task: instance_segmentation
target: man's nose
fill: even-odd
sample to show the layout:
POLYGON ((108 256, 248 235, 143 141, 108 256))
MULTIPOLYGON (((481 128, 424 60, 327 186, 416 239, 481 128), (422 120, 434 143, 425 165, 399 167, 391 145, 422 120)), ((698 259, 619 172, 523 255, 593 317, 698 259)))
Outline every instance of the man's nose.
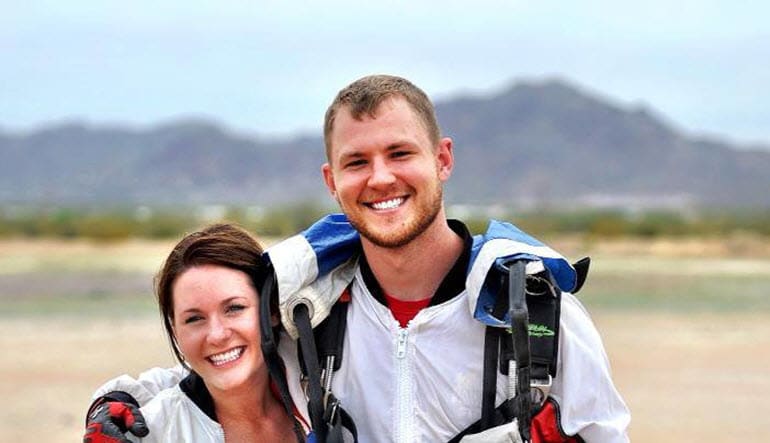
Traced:
POLYGON ((388 163, 382 159, 374 159, 372 163, 371 175, 368 181, 369 186, 376 187, 388 186, 394 183, 396 180, 394 173, 388 163))

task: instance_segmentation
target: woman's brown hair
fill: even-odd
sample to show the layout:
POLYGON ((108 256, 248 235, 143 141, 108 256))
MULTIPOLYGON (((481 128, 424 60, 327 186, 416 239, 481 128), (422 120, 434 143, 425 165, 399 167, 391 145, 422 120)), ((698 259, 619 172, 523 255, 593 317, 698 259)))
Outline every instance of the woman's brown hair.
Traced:
POLYGON ((263 250, 259 243, 247 232, 237 225, 222 223, 210 225, 198 231, 186 235, 173 249, 167 258, 162 268, 155 278, 155 290, 163 323, 175 357, 181 364, 186 365, 174 334, 173 325, 174 314, 172 288, 177 278, 188 269, 203 265, 213 265, 225 267, 243 272, 250 277, 257 292, 265 278, 266 266, 262 256, 263 250))

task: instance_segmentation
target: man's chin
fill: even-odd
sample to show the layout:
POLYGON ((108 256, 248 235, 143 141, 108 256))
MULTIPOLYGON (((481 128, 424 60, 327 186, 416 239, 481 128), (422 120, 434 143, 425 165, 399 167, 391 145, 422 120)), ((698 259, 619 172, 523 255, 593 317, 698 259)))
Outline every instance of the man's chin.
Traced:
POLYGON ((393 227, 376 227, 369 225, 358 226, 354 225, 364 239, 378 247, 393 249, 402 247, 416 238, 419 234, 412 225, 393 227))
MULTIPOLYGON (((422 217, 412 215, 404 217, 400 220, 398 216, 388 220, 384 218, 367 218, 365 214, 355 214, 355 216, 348 215, 348 218, 352 225, 361 235, 367 241, 376 246, 383 248, 394 249, 402 247, 413 241, 426 231, 435 220, 439 212, 440 206, 433 211, 424 213, 422 217)), ((408 215, 403 213, 402 216, 408 215)))

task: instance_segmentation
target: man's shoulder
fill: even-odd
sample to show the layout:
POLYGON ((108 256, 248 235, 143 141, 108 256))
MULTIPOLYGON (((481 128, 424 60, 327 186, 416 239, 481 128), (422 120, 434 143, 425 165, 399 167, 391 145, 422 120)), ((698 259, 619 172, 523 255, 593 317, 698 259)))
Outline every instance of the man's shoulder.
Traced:
POLYGON ((142 413, 148 412, 173 411, 186 406, 185 403, 192 403, 184 392, 180 388, 179 384, 162 390, 155 395, 151 400, 141 407, 142 413))

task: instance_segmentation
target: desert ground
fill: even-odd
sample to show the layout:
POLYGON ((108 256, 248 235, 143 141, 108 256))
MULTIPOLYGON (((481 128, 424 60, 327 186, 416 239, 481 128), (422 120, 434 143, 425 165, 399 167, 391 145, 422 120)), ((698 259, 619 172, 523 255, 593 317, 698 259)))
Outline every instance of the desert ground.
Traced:
MULTIPOLYGON (((770 408, 770 251, 766 240, 738 238, 705 240, 603 241, 570 238, 551 241, 574 260, 587 253, 595 259, 588 282, 580 295, 603 337, 617 386, 632 412, 630 440, 640 442, 723 442, 770 441, 770 422, 763 416, 770 408)), ((96 244, 83 241, 40 241, 0 240, 0 383, 0 442, 82 441, 84 417, 92 392, 104 381, 123 372, 136 376, 146 368, 173 364, 152 296, 152 277, 172 243, 132 241, 110 244, 96 244)))

